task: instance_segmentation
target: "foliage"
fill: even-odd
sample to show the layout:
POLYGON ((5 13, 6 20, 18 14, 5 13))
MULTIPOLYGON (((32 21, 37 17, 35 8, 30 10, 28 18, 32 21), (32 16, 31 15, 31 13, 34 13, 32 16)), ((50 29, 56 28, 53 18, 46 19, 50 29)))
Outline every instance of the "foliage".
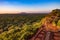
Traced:
MULTIPOLYGON (((20 15, 20 14, 17 15, 18 14, 14 15, 12 14, 12 15, 8 15, 6 14, 6 15, 0 15, 0 40, 27 40, 32 37, 32 36, 35 33, 35 34, 38 28, 40 28, 43 24, 45 24, 46 21, 48 22, 49 21, 51 22, 52 21, 52 24, 53 26, 58 26, 58 28, 60 28, 60 19, 59 18, 60 18, 60 11, 56 9, 56 10, 53 10, 47 17, 45 17, 46 14, 41 14, 41 15, 37 14, 34 15, 34 14, 32 14, 30 15, 30 14, 29 15, 20 15), (45 18, 48 18, 47 20, 45 18), (56 14, 57 13, 57 14, 56 14), (44 17, 44 18, 43 17, 44 17)), ((52 27, 52 28, 54 28, 52 27)))
POLYGON ((46 15, 41 15, 43 16, 39 15, 10 15, 6 16, 6 15, 3 16, 4 15, 0 16, 0 40, 28 40, 31 36, 32 38, 32 35, 36 32, 37 28, 39 28, 41 25, 41 21, 40 23, 41 19, 42 18, 46 15))
POLYGON ((57 25, 58 26, 60 26, 60 20, 58 20, 57 25))

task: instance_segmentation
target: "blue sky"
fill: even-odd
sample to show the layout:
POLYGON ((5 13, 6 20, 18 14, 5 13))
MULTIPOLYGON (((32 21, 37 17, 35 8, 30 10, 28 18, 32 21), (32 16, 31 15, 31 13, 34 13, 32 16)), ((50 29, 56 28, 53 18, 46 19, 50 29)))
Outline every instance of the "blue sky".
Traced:
POLYGON ((49 12, 54 9, 58 9, 56 8, 60 9, 60 0, 0 0, 0 13, 12 13, 25 12, 49 12))

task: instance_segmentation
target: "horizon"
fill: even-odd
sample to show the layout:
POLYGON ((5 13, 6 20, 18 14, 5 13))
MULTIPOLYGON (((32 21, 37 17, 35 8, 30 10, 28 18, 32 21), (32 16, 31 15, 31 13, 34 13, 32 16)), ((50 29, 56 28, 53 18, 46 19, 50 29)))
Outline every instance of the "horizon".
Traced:
POLYGON ((46 13, 50 12, 54 9, 60 9, 60 4, 59 6, 60 2, 59 0, 28 0, 30 1, 26 0, 0 0, 0 14, 3 14, 8 13, 8 14, 12 13, 16 14, 15 13, 27 12, 25 13, 46 13))
POLYGON ((49 14, 51 12, 18 12, 16 13, 0 13, 1 14, 49 14))

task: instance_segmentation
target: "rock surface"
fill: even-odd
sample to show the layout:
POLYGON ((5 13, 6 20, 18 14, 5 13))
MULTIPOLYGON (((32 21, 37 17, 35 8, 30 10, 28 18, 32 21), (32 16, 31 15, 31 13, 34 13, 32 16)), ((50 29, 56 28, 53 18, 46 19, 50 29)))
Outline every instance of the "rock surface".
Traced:
POLYGON ((30 40, 60 40, 60 26, 58 27, 57 23, 59 19, 60 21, 60 9, 56 9, 54 10, 48 15, 43 19, 42 24, 43 24, 39 29, 37 32, 30 40))

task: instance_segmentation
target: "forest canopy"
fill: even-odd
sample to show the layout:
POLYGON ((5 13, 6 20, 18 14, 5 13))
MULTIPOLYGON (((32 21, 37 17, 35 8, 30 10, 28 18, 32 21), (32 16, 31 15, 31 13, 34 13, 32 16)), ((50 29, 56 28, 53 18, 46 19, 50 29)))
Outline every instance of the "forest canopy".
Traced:
POLYGON ((43 21, 48 21, 44 19, 46 18, 44 17, 52 18, 48 20, 52 21, 52 24, 58 26, 59 29, 60 27, 60 9, 54 9, 56 10, 51 10, 53 11, 49 13, 51 14, 44 14, 40 15, 42 14, 38 15, 40 14, 36 15, 12 15, 14 16, 10 15, 9 16, 3 15, 5 16, 1 15, 0 18, 0 40, 27 40, 33 36, 37 31, 44 23, 43 21), (46 17, 46 15, 47 15, 47 16, 46 17))

